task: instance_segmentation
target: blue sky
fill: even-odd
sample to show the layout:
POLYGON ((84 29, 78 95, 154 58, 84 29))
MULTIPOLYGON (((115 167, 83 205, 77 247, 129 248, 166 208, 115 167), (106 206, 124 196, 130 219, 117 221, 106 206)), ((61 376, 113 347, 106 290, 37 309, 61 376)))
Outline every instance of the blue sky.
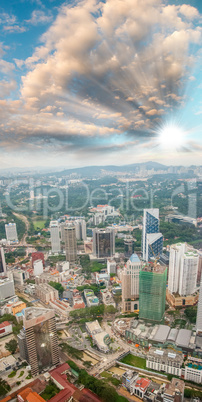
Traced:
POLYGON ((1 168, 16 166, 65 166, 69 167, 99 164, 122 164, 152 160, 167 164, 201 164, 202 147, 201 132, 202 125, 201 38, 202 5, 200 0, 180 1, 146 0, 115 0, 98 1, 94 0, 73 1, 49 0, 3 0, 0 4, 0 145, 1 168))

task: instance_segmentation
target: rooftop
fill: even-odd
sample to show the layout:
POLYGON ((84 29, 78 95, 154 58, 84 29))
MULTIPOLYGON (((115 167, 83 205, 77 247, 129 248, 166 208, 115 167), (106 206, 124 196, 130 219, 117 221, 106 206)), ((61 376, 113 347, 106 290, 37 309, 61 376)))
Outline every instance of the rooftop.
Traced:
POLYGON ((135 263, 136 262, 140 262, 140 260, 137 254, 132 254, 130 258, 130 262, 135 263))

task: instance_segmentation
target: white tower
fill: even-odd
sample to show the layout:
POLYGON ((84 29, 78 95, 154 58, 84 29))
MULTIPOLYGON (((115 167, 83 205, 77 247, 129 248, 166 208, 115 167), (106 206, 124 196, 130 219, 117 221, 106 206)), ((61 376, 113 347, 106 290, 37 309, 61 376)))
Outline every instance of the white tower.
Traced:
POLYGON ((202 276, 201 278, 200 289, 199 293, 199 297, 197 311, 196 328, 197 333, 200 332, 202 333, 202 276))
POLYGON ((60 243, 60 234, 59 225, 57 221, 51 221, 50 224, 51 243, 52 252, 55 253, 61 252, 59 251, 61 250, 60 243))

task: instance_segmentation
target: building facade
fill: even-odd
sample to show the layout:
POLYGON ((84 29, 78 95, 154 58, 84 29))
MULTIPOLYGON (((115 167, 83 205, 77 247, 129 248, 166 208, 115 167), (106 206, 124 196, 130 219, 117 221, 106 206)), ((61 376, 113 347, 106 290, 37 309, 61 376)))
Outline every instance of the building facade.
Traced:
POLYGON ((93 254, 98 258, 109 258, 114 256, 115 252, 115 234, 113 229, 97 229, 97 228, 93 230, 93 254))
POLYGON ((50 224, 50 229, 51 243, 51 247, 52 253, 56 253, 60 252, 61 248, 60 241, 60 234, 59 225, 57 221, 51 221, 50 224))
POLYGON ((160 322, 163 318, 165 310, 166 293, 167 273, 167 268, 158 264, 155 265, 143 267, 139 274, 139 318, 142 319, 151 321, 160 322))
POLYGON ((55 317, 54 311, 49 309, 35 308, 26 308, 23 323, 25 331, 26 340, 28 355, 29 363, 31 367, 31 372, 33 376, 39 374, 39 372, 46 368, 59 364, 59 353, 57 335, 55 317))
POLYGON ((163 251, 163 236, 159 231, 159 209, 144 209, 143 221, 142 238, 142 256, 143 260, 147 261, 147 262, 153 259, 159 258, 163 251))
POLYGON ((66 259, 69 263, 75 263, 77 259, 77 248, 76 235, 76 231, 75 226, 65 226, 64 229, 64 239, 65 243, 66 259))
POLYGON ((122 306, 123 312, 138 310, 139 308, 139 303, 137 303, 137 299, 139 299, 139 274, 142 267, 142 263, 139 258, 136 254, 132 254, 130 258, 127 262, 125 267, 121 274, 122 284, 122 306))
POLYGON ((5 260, 4 251, 3 247, 0 247, 0 276, 3 275, 7 274, 6 273, 6 264, 5 260))
POLYGON ((10 242, 14 241, 14 242, 18 241, 17 231, 16 224, 14 223, 7 223, 9 224, 5 224, 5 228, 6 236, 7 241, 12 241, 10 242))

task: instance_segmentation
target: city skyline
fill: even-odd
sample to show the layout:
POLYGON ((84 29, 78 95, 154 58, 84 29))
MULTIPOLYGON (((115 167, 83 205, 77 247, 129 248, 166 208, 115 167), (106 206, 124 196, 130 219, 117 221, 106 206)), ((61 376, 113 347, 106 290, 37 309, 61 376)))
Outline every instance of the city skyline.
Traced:
POLYGON ((1 4, 0 31, 0 56, 1 74, 0 81, 1 95, 0 104, 1 126, 1 168, 43 166, 63 166, 70 167, 107 164, 121 165, 126 163, 143 162, 154 160, 165 164, 182 165, 200 164, 202 147, 201 138, 201 26, 200 28, 202 5, 197 1, 181 1, 145 0, 141 2, 128 0, 107 0, 106 2, 93 0, 75 1, 31 1, 24 0, 7 2, 3 0, 1 4))

